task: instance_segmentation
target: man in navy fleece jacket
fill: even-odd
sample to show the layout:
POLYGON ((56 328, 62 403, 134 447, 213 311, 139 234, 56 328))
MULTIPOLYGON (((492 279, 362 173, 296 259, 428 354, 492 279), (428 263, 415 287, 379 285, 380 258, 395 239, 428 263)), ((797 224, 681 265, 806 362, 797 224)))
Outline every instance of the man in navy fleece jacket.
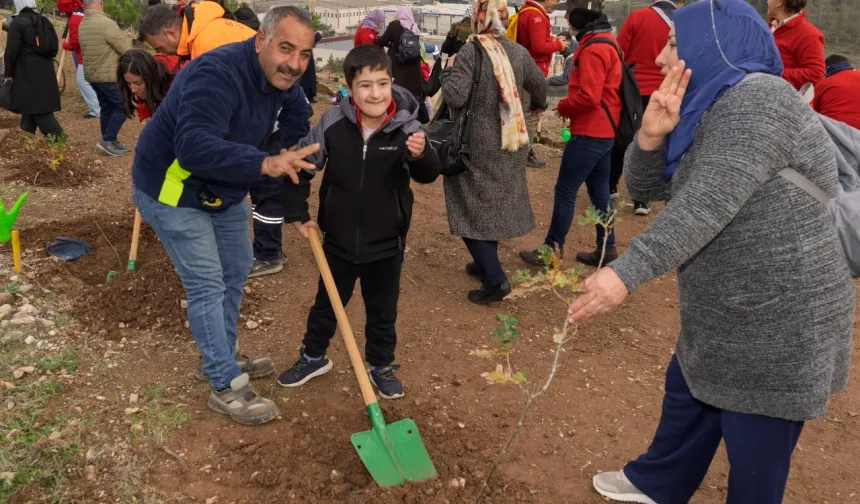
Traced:
POLYGON ((252 358, 236 353, 237 321, 245 283, 252 263, 246 196, 250 184, 265 175, 275 177, 287 175, 297 183, 297 171, 315 167, 301 159, 319 150, 318 144, 272 156, 266 153, 267 139, 276 127, 281 130, 282 147, 292 146, 309 131, 309 107, 298 82, 312 55, 314 35, 310 19, 295 7, 280 7, 270 10, 256 36, 244 42, 222 46, 195 58, 178 73, 153 119, 143 129, 136 148, 133 169, 133 199, 143 218, 154 228, 172 260, 186 291, 188 320, 212 389, 208 406, 242 424, 262 424, 278 415, 276 404, 255 394, 248 380, 270 374, 275 367, 269 358, 252 358))

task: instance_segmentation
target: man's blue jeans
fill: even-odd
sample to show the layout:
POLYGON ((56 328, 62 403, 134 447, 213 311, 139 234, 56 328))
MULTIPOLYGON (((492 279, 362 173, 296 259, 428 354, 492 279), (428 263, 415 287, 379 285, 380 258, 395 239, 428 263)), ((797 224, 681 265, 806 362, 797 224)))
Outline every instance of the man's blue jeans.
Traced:
POLYGON ((100 122, 102 139, 107 142, 112 142, 117 141, 117 136, 126 119, 122 98, 115 82, 108 82, 106 83, 89 83, 97 96, 100 108, 100 122))
POLYGON ((248 219, 250 211, 246 201, 215 213, 189 208, 170 207, 155 200, 133 186, 132 194, 133 200, 143 219, 153 227, 176 268, 186 292, 188 318, 192 335, 202 355, 204 369, 210 380, 211 387, 216 390, 227 388, 232 380, 242 374, 234 356, 237 337, 237 322, 245 284, 253 262, 248 219))
POLYGON ((84 100, 87 105, 89 114, 98 117, 100 116, 100 108, 97 95, 90 84, 85 78, 83 65, 79 64, 76 56, 74 52, 72 52, 73 59, 76 67, 76 84, 84 100))
MULTIPOLYGON (((593 206, 600 211, 605 212, 611 208, 609 181, 611 166, 611 154, 615 139, 601 139, 576 135, 571 137, 565 148, 555 187, 553 214, 545 243, 551 246, 563 247, 574 217, 576 197, 578 190, 584 181, 593 206)), ((598 247, 603 247, 604 229, 600 226, 596 226, 596 242, 598 247)), ((613 247, 615 243, 614 230, 610 230, 610 234, 607 240, 607 247, 613 247)))

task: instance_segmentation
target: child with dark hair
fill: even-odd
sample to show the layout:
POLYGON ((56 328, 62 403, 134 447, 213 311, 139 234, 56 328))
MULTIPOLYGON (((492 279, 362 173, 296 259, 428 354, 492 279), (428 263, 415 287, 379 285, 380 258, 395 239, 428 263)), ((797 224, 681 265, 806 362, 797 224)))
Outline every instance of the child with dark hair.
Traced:
POLYGON ((826 77, 815 86, 812 108, 820 114, 844 123, 860 131, 860 77, 860 71, 855 70, 850 61, 845 56, 835 54, 830 56, 825 60, 826 70, 826 77))
MULTIPOLYGON (((319 226, 325 234, 324 250, 340 296, 345 306, 352 296, 356 281, 360 279, 366 314, 366 358, 371 366, 370 377, 384 399, 394 399, 404 396, 403 387, 393 373, 400 367, 393 364, 396 341, 395 327, 405 240, 411 219, 413 198, 409 178, 421 183, 432 183, 441 171, 437 154, 428 143, 417 119, 421 105, 407 89, 393 85, 390 59, 380 47, 362 44, 350 51, 344 62, 345 81, 351 98, 326 111, 307 137, 299 142, 298 148, 319 143, 320 151, 305 159, 316 166, 315 172, 302 172, 297 185, 287 181, 285 187, 285 222, 291 222, 305 238, 309 227, 315 226, 308 212, 310 181, 316 171, 326 170, 320 189, 319 226)), ((278 384, 287 387, 296 387, 331 370, 332 364, 326 354, 330 339, 334 336, 337 324, 324 284, 320 280, 315 302, 310 312, 299 359, 279 377, 278 384)))
POLYGON ((173 78, 173 74, 168 72, 165 67, 146 51, 137 49, 128 50, 120 59, 117 68, 117 85, 121 92, 126 117, 131 120, 136 114, 139 121, 144 124, 152 117, 156 109, 166 95, 168 87, 173 78))

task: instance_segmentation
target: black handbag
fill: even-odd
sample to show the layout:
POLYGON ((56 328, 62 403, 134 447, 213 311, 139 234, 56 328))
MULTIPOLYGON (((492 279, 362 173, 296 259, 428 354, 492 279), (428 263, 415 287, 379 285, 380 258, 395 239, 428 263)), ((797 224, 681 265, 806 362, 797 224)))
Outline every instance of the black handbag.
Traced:
POLYGON ((479 42, 475 41, 476 52, 475 71, 468 101, 462 109, 455 113, 443 101, 430 123, 425 128, 425 133, 431 144, 438 154, 441 164, 441 175, 450 177, 458 175, 467 171, 471 168, 472 151, 471 147, 472 131, 472 107, 479 83, 482 71, 483 49, 479 42))
POLYGON ((424 83, 424 95, 430 97, 435 96, 437 92, 441 89, 441 74, 443 69, 441 56, 436 61, 431 71, 428 81, 424 83))
POLYGON ((15 112, 13 104, 12 89, 14 82, 10 80, 7 80, 0 75, 0 107, 10 112, 15 112))

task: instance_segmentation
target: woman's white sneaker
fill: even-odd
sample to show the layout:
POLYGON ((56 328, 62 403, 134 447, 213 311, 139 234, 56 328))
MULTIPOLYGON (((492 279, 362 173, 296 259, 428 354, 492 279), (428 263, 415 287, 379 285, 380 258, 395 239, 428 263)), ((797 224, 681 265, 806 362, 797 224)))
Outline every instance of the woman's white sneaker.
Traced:
POLYGON ((593 479, 593 487, 601 495, 616 501, 643 504, 657 504, 655 501, 636 488, 627 478, 621 470, 616 472, 606 472, 595 475, 593 479))

